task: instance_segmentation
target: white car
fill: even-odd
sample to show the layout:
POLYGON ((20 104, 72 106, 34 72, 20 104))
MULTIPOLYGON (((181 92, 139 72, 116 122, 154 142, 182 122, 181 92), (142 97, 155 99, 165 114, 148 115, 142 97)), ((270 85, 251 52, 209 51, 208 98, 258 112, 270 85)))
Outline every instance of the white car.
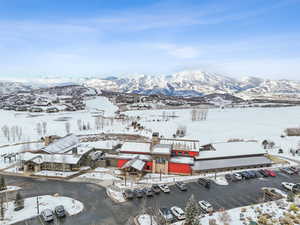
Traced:
POLYGON ((293 183, 283 182, 281 183, 284 188, 290 191, 292 191, 293 187, 295 184, 293 183))
POLYGON ((41 214, 45 222, 49 222, 54 220, 54 216, 52 210, 50 209, 46 209, 42 211, 41 214))
POLYGON ((169 187, 167 187, 169 186, 165 184, 161 184, 159 185, 158 185, 162 192, 163 191, 165 193, 169 193, 170 191, 169 187))
POLYGON ((233 174, 233 175, 236 180, 242 180, 242 176, 240 174, 236 173, 233 174))
POLYGON ((200 208, 204 210, 205 212, 209 213, 213 211, 213 207, 212 206, 209 202, 202 200, 203 201, 199 201, 199 204, 200 208))
POLYGON ((170 209, 173 215, 179 220, 184 220, 185 218, 185 214, 183 210, 179 207, 175 206, 172 206, 174 207, 170 207, 172 208, 170 209))

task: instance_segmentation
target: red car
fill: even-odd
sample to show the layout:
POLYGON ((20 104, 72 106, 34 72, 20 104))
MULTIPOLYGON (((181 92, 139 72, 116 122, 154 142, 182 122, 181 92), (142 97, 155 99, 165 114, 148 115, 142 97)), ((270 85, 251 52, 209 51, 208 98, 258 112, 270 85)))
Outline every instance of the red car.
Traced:
POLYGON ((266 169, 264 170, 269 176, 274 177, 276 177, 276 173, 275 172, 271 170, 266 169))

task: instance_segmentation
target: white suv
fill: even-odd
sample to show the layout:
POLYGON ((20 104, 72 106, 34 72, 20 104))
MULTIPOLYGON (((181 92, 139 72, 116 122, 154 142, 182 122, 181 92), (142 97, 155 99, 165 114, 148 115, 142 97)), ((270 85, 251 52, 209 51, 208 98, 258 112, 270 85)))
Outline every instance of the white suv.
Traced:
POLYGON ((293 185, 294 186, 296 185, 293 183, 283 182, 281 183, 284 188, 290 191, 294 190, 293 189, 293 185))
POLYGON ((169 186, 165 184, 162 184, 158 185, 161 190, 165 193, 169 193, 170 191, 169 187, 167 187, 169 186))
POLYGON ((209 213, 213 211, 213 207, 212 206, 209 202, 202 200, 203 201, 199 201, 199 204, 200 208, 204 210, 205 212, 209 213))
POLYGON ((185 219, 185 215, 184 211, 180 208, 176 206, 172 206, 174 207, 170 207, 172 208, 170 209, 173 215, 179 220, 183 220, 185 219))

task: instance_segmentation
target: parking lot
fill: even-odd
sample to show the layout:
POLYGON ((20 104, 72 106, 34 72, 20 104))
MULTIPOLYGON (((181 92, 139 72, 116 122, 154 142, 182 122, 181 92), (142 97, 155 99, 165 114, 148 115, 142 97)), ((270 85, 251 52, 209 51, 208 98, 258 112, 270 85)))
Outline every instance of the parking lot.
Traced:
MULTIPOLYGON (((284 190, 281 185, 281 182, 285 182, 300 183, 300 175, 287 175, 277 171, 277 177, 260 178, 245 180, 238 182, 230 183, 229 185, 223 186, 212 183, 210 189, 207 189, 195 182, 189 183, 187 185, 188 190, 185 192, 180 191, 176 186, 170 186, 171 193, 161 193, 153 196, 140 199, 135 198, 122 204, 113 203, 106 195, 104 189, 95 185, 86 183, 76 183, 60 181, 46 180, 39 180, 30 178, 14 177, 6 177, 7 183, 22 186, 24 187, 23 196, 28 197, 37 195, 59 193, 59 194, 75 198, 83 202, 85 206, 84 211, 77 215, 60 220, 56 220, 53 224, 57 224, 72 225, 76 224, 81 225, 114 225, 133 224, 127 222, 130 217, 141 213, 143 208, 160 208, 165 207, 169 208, 175 205, 184 209, 187 199, 193 194, 196 200, 206 200, 212 204, 215 210, 222 208, 229 209, 261 202, 263 195, 260 188, 265 187, 275 187, 284 190)), ((35 218, 31 220, 18 223, 19 224, 47 224, 39 218, 35 218)))

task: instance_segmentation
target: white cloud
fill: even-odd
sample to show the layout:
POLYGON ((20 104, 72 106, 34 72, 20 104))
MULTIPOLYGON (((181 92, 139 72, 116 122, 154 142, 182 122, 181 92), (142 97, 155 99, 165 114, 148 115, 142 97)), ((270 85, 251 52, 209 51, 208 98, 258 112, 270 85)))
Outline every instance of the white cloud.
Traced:
POLYGON ((184 59, 193 59, 198 57, 200 53, 198 49, 196 47, 186 46, 179 46, 172 44, 160 44, 156 46, 159 49, 161 49, 167 52, 168 54, 177 58, 184 59))

